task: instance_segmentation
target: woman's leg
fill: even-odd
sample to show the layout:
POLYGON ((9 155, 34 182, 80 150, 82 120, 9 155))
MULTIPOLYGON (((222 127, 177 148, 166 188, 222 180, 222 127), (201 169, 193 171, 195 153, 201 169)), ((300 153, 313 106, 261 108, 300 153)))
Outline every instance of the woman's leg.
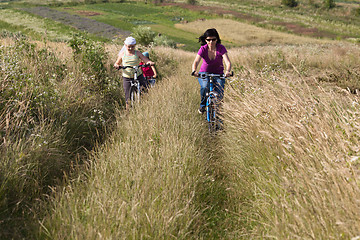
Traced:
POLYGON ((125 94, 126 108, 127 110, 129 107, 129 102, 128 104, 130 97, 131 81, 131 79, 129 78, 123 77, 123 86, 125 94))
POLYGON ((142 74, 138 76, 138 80, 142 89, 146 91, 146 88, 147 90, 149 84, 148 83, 147 79, 142 75, 144 74, 142 74))
POLYGON ((221 101, 223 97, 224 93, 225 83, 225 79, 217 78, 216 77, 215 87, 214 85, 214 90, 219 94, 218 97, 218 101, 221 101))
MULTIPOLYGON (((208 78, 200 78, 199 76, 198 81, 200 85, 200 94, 201 96, 200 109, 204 109, 206 105, 206 99, 207 99, 206 95, 209 91, 209 86, 210 86, 208 78)), ((204 72, 200 72, 199 74, 203 73, 204 72)))

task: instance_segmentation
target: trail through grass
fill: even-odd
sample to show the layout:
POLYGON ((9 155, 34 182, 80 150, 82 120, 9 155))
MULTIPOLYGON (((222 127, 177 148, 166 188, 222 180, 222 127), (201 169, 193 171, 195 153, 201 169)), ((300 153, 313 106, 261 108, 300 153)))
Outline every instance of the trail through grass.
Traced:
MULTIPOLYGON (((219 165, 217 153, 212 150, 214 142, 209 141, 203 119, 196 112, 199 97, 197 82, 181 67, 174 71, 172 77, 164 79, 144 97, 142 103, 129 111, 127 115, 118 119, 117 128, 111 140, 94 155, 87 173, 65 189, 54 199, 53 208, 44 223, 43 235, 51 239, 94 239, 98 236, 104 238, 127 239, 183 239, 216 238, 223 235, 231 218, 225 210, 227 199, 226 181, 219 165)), ((190 64, 193 55, 183 52, 177 58, 174 51, 171 55, 179 62, 190 64)), ((169 54, 169 49, 165 49, 160 55, 169 54)))
POLYGON ((190 77, 184 66, 190 66, 194 54, 168 49, 156 48, 156 57, 169 75, 145 96, 141 104, 130 110, 127 115, 118 118, 116 131, 111 139, 95 153, 89 165, 88 171, 55 196, 51 204, 50 212, 44 220, 41 235, 49 239, 96 239, 99 235, 103 238, 162 239, 264 239, 268 238, 289 239, 348 239, 356 236, 359 223, 359 173, 358 98, 339 87, 356 83, 358 70, 356 61, 360 52, 356 45, 311 45, 276 47, 252 47, 233 50, 229 53, 233 61, 236 74, 232 83, 227 85, 223 113, 226 129, 215 138, 209 137, 204 119, 195 113, 198 103, 198 82, 190 77), (334 82, 334 78, 325 78, 329 72, 341 76, 346 72, 350 72, 345 79, 334 82))

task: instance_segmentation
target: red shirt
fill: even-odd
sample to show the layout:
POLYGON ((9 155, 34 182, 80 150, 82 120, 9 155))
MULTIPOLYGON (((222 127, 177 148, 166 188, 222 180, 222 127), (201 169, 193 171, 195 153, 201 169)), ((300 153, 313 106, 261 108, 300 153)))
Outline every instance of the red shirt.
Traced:
MULTIPOLYGON (((151 66, 147 66, 149 67, 142 67, 142 69, 144 77, 153 77, 154 75, 154 73, 151 66)), ((140 63, 140 65, 144 65, 144 63, 140 63)))

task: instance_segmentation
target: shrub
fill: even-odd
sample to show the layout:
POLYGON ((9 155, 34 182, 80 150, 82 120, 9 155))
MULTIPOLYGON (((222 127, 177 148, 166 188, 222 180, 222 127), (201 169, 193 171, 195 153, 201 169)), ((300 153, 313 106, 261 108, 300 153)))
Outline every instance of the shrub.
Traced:
POLYGON ((107 58, 104 47, 80 35, 75 34, 69 42, 70 47, 74 50, 74 61, 79 62, 84 73, 85 73, 89 76, 93 76, 93 82, 90 83, 95 91, 102 90, 106 89, 106 81, 108 77, 107 74, 107 70, 105 66, 105 62, 107 58))
POLYGON ((360 7, 359 7, 355 9, 353 9, 353 11, 355 16, 360 16, 360 7))
POLYGON ((133 30, 133 32, 132 36, 136 39, 137 43, 146 46, 148 46, 152 44, 156 46, 166 46, 174 48, 176 47, 176 43, 172 40, 162 35, 158 35, 153 31, 152 31, 150 27, 144 26, 139 26, 133 30))
POLYGON ((154 41, 154 39, 156 35, 156 33, 152 31, 150 27, 144 26, 139 26, 133 29, 133 31, 132 36, 136 39, 137 43, 142 45, 147 46, 154 41))
POLYGON ((334 8, 336 5, 335 6, 335 1, 333 0, 324 0, 324 7, 328 9, 334 8))
POLYGON ((164 0, 153 0, 153 3, 156 4, 160 4, 164 2, 164 0))
POLYGON ((281 3, 286 6, 291 7, 296 7, 298 4, 296 0, 282 0, 282 2, 281 3))
POLYGON ((321 6, 316 2, 314 1, 316 0, 308 0, 308 4, 313 7, 318 8, 321 6))
POLYGON ((164 46, 174 48, 176 48, 176 44, 173 40, 166 37, 166 36, 161 35, 154 37, 154 45, 157 46, 164 46))
POLYGON ((197 1, 195 0, 187 0, 187 3, 192 5, 196 5, 197 1))

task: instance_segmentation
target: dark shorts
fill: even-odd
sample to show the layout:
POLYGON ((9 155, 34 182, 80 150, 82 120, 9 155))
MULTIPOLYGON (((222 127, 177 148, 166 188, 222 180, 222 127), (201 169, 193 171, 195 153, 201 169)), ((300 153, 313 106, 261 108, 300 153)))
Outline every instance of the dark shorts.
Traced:
MULTIPOLYGON (((130 95, 131 81, 134 79, 132 78, 123 77, 123 85, 125 93, 125 98, 127 103, 128 99, 130 99, 130 95)), ((146 79, 144 78, 143 74, 142 74, 138 76, 138 79, 141 87, 148 88, 148 83, 146 79)))

